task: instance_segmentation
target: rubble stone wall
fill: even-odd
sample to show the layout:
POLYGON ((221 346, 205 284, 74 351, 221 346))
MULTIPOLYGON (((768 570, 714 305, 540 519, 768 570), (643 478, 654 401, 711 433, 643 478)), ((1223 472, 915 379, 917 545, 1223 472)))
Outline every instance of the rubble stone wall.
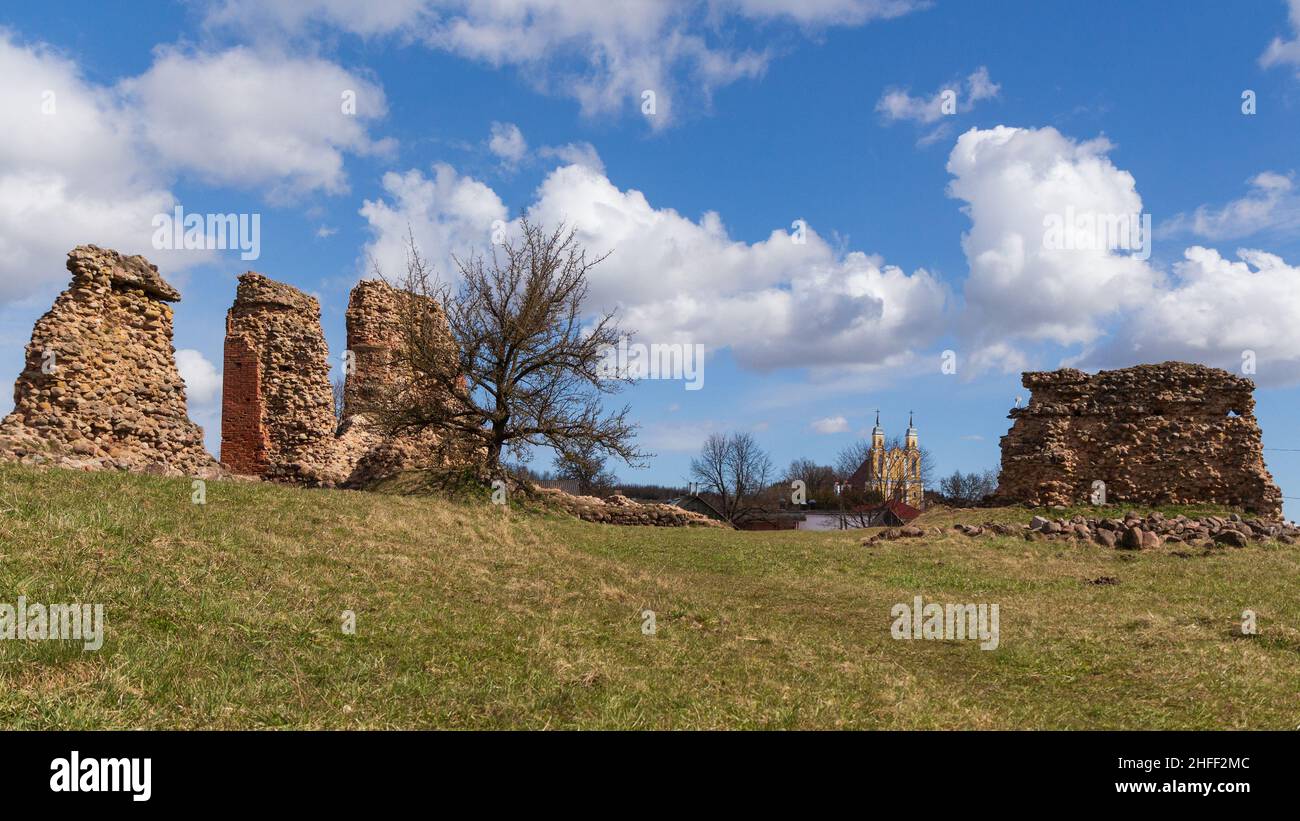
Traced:
POLYGON ((380 280, 362 280, 351 292, 346 317, 348 351, 353 355, 353 371, 348 374, 344 394, 344 417, 370 412, 383 397, 384 392, 398 383, 397 364, 398 354, 405 342, 402 326, 403 315, 409 313, 410 303, 403 300, 416 300, 423 304, 435 326, 440 323, 445 329, 440 308, 434 300, 401 291, 380 280))
POLYGON ((1269 517, 1280 517, 1282 497, 1263 461, 1261 432, 1254 416, 1253 381, 1215 368, 1176 361, 1089 374, 1073 369, 1024 373, 1023 385, 1033 393, 1027 406, 1011 410, 1012 428, 1001 440, 1002 461, 997 496, 1002 501, 1042 505, 1088 504, 1093 495, 1095 482, 1103 482, 1107 503, 1142 505, 1210 503, 1229 505, 1269 517))
POLYGON ((320 482, 323 466, 332 459, 336 426, 327 345, 321 328, 319 301, 294 288, 251 271, 240 276, 235 301, 228 313, 223 370, 222 461, 233 472, 271 479, 315 483, 320 482))
POLYGON ((435 431, 394 435, 381 427, 382 405, 403 383, 403 348, 407 343, 402 324, 410 318, 413 304, 425 313, 424 331, 432 335, 432 350, 440 349, 448 367, 456 367, 456 351, 441 307, 435 300, 395 288, 381 280, 363 280, 352 290, 346 315, 348 348, 353 366, 346 378, 344 393, 344 424, 340 430, 337 466, 343 485, 361 486, 404 470, 432 468, 472 462, 474 455, 465 445, 435 431))
POLYGON ((619 494, 615 494, 607 499, 569 494, 559 489, 534 486, 531 490, 546 504, 559 508, 572 515, 587 521, 626 526, 635 525, 663 527, 687 527, 730 528, 730 525, 715 520, 703 514, 666 504, 644 504, 635 502, 619 494))
MULTIPOLYGON (((235 473, 297 483, 359 487, 402 471, 464 462, 469 455, 435 432, 397 436, 382 428, 375 415, 377 403, 400 383, 403 300, 418 298, 374 279, 360 282, 351 294, 346 319, 351 366, 345 377, 343 419, 339 425, 334 414, 328 352, 321 326, 319 302, 294 288, 251 272, 241 276, 236 298, 228 316, 224 371, 222 460, 235 473)), ((452 343, 439 305, 426 298, 433 333, 442 332, 449 347, 452 343)), ((454 349, 448 348, 449 363, 454 363, 454 349)))
POLYGON ((69 251, 67 266, 72 275, 71 284, 36 323, 27 349, 24 369, 14 384, 14 409, 0 424, 0 458, 77 468, 137 470, 174 475, 215 476, 221 468, 204 447, 202 430, 188 418, 185 385, 176 366, 173 344, 173 311, 169 303, 179 301, 181 295, 159 275, 157 268, 140 256, 128 256, 90 244, 69 251))

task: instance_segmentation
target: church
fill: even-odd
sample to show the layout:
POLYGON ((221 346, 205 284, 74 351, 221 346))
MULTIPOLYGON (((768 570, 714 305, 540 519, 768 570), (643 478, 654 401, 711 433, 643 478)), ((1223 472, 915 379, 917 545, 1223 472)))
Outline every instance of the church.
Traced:
POLYGON ((854 490, 878 493, 883 501, 901 501, 918 510, 922 509, 924 498, 921 458, 917 431, 909 413, 909 425, 902 447, 887 447, 877 410, 876 423, 872 431, 871 445, 865 460, 849 478, 845 485, 854 490))

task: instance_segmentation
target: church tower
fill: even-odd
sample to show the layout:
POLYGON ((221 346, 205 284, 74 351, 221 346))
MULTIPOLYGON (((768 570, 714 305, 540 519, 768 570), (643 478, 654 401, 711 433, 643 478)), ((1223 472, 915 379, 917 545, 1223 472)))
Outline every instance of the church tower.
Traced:
POLYGON ((875 425, 871 432, 870 446, 862 463, 849 479, 850 486, 861 487, 863 491, 878 493, 883 500, 898 500, 920 509, 924 500, 924 489, 922 483, 922 454, 917 430, 910 412, 908 428, 902 445, 891 448, 887 445, 884 431, 880 424, 879 411, 877 409, 875 425))
POLYGON ((875 426, 872 431, 871 447, 868 452, 869 471, 868 478, 868 487, 875 489, 883 489, 884 483, 886 459, 885 441, 884 432, 880 425, 879 410, 877 410, 875 426))
POLYGON ((905 472, 904 489, 904 500, 910 505, 919 509, 922 505, 924 490, 921 477, 921 454, 919 448, 919 439, 917 430, 914 425, 912 414, 909 410, 909 426, 906 433, 904 467, 905 472))

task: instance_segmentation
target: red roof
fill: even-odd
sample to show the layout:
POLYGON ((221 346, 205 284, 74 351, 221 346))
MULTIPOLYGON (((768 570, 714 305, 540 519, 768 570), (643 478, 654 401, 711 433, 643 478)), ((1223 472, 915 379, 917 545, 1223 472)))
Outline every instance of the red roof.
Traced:
POLYGON ((848 486, 861 486, 865 488, 867 485, 870 466, 870 460, 867 459, 859 466, 847 480, 848 486))
POLYGON ((899 500, 894 499, 886 502, 882 507, 888 510, 896 516, 902 521, 909 522, 919 516, 922 512, 899 500))

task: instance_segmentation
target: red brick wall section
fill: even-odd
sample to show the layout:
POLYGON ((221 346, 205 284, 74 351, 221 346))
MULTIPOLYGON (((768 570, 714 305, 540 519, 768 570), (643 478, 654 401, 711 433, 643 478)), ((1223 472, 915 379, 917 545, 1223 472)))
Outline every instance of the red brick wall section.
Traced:
POLYGON ((267 470, 269 441, 263 422, 264 404, 261 388, 261 368, 257 352, 243 336, 228 335, 225 341, 223 379, 221 461, 234 473, 248 475, 261 475, 267 470))

